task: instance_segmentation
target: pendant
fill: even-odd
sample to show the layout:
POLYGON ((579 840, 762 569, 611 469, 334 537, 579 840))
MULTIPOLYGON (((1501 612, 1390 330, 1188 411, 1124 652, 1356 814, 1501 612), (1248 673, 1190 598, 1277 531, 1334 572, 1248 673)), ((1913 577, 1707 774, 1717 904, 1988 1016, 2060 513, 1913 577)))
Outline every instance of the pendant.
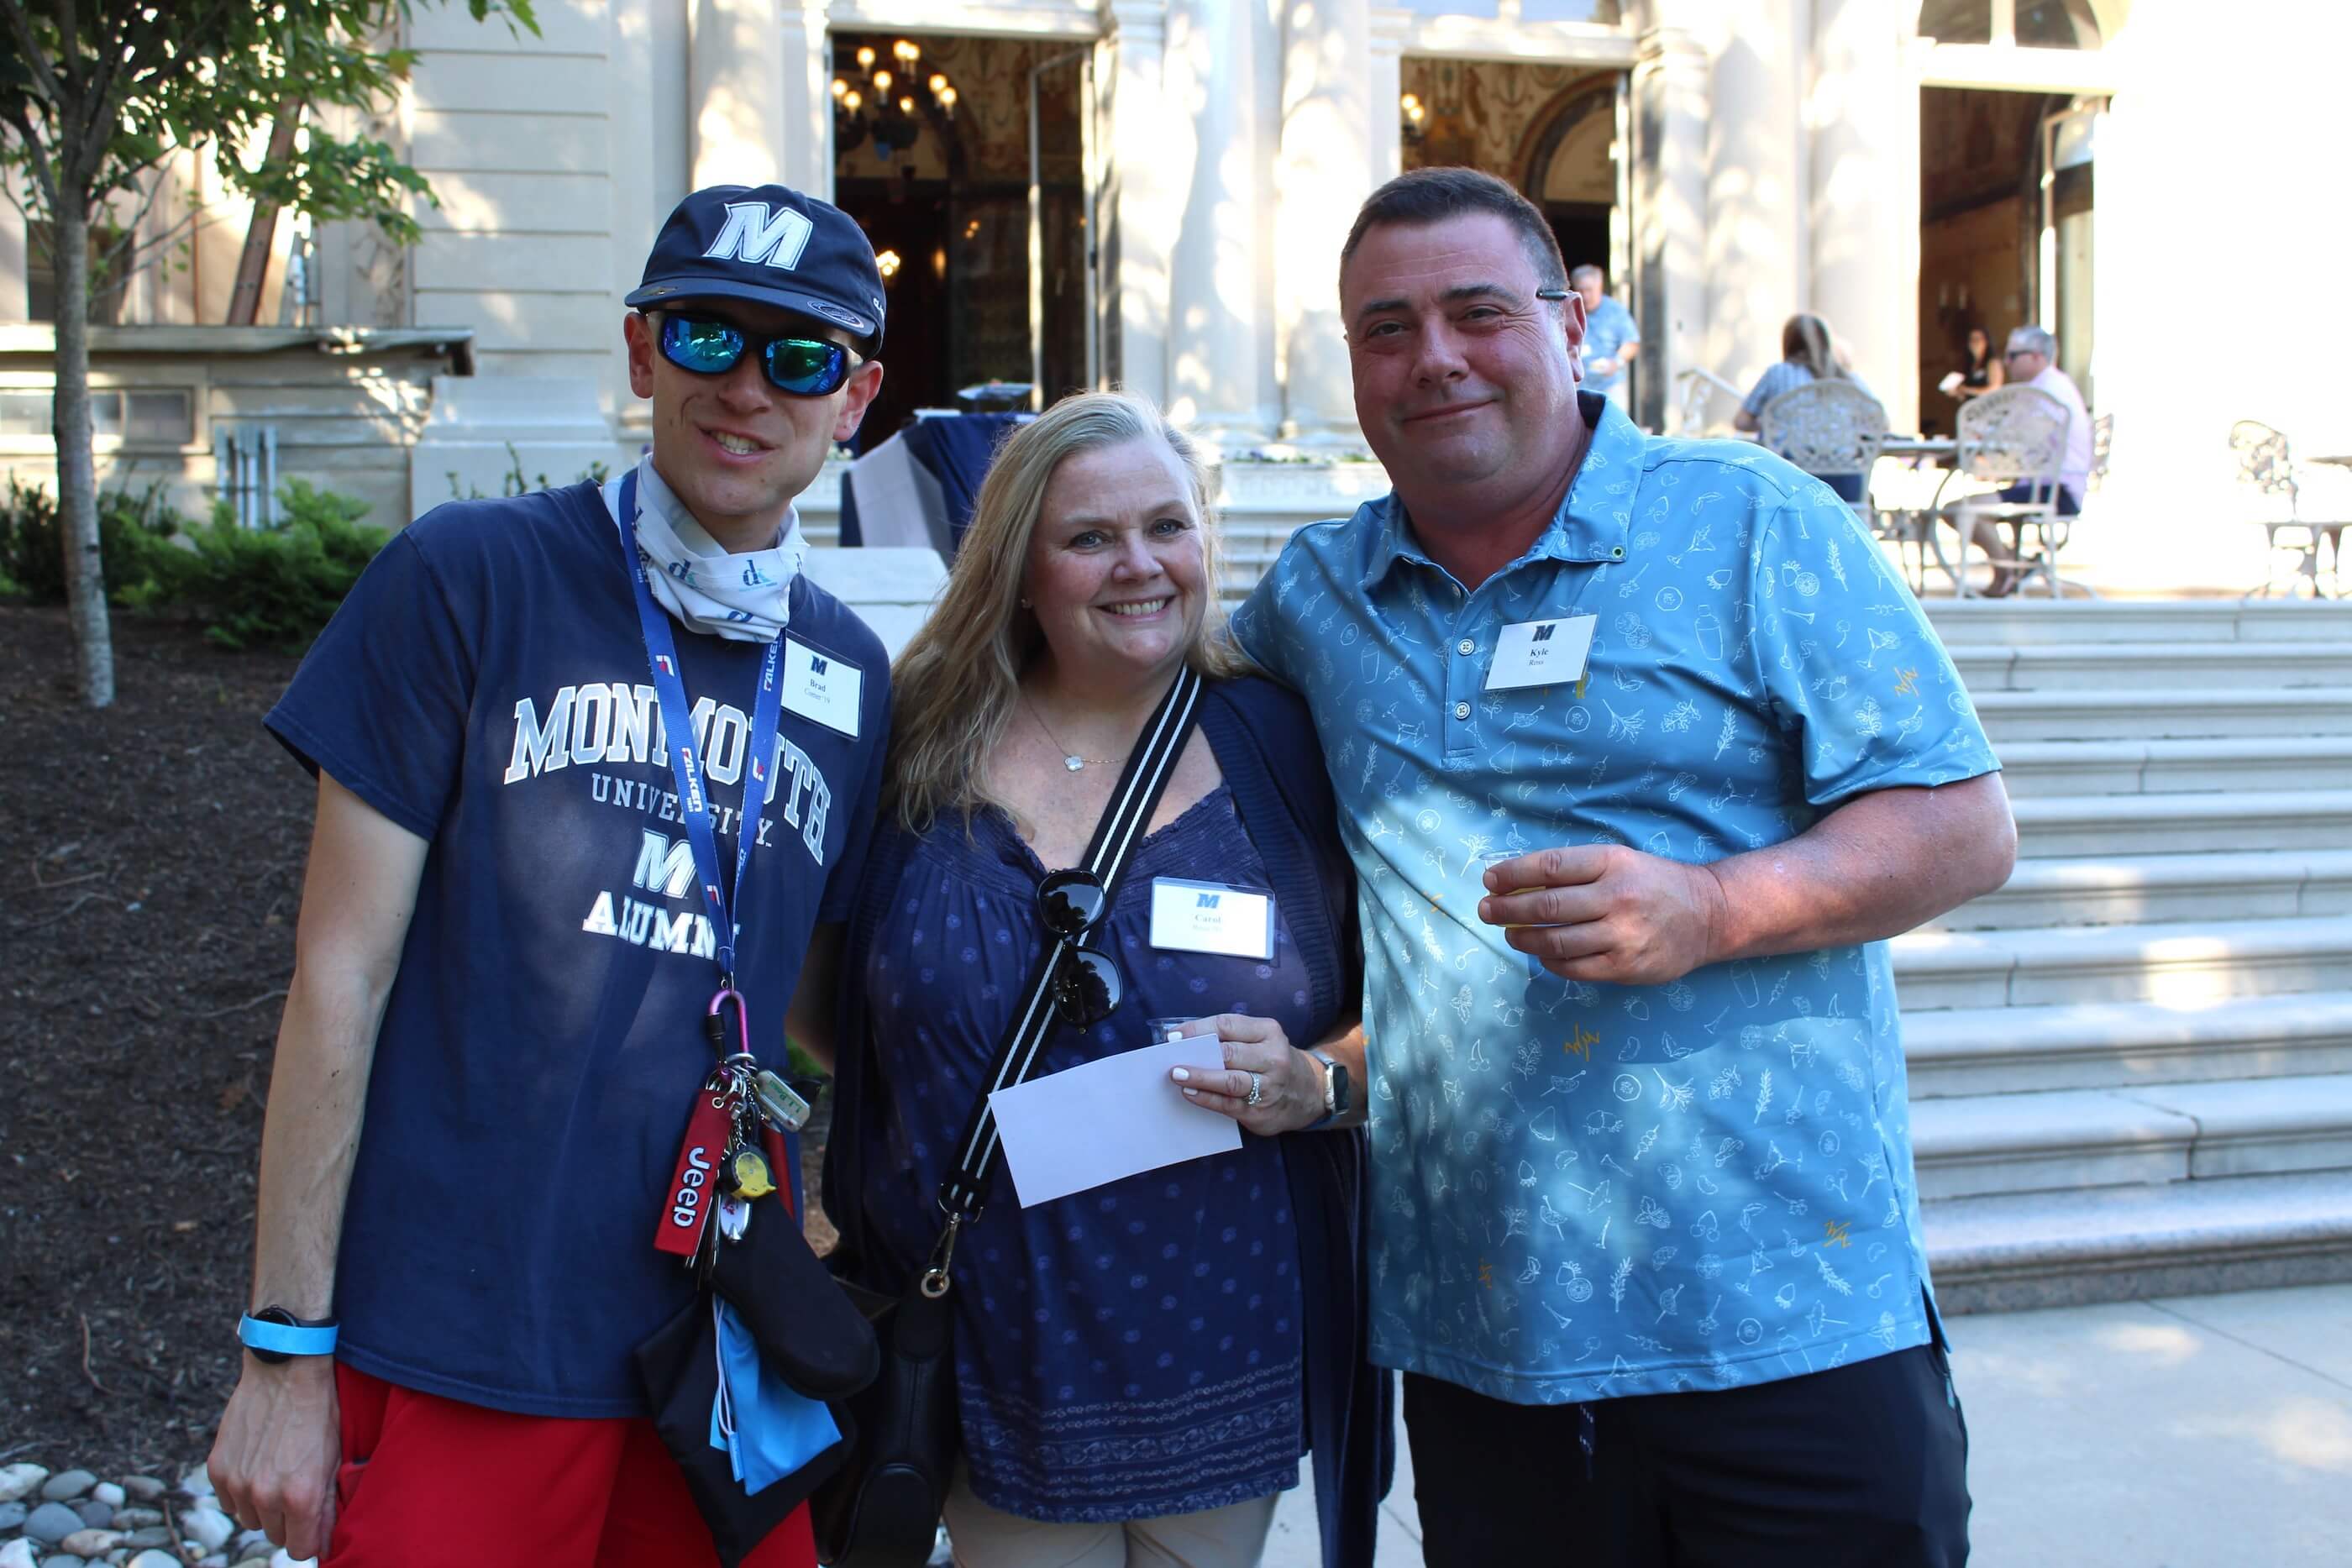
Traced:
POLYGON ((1066 756, 1064 760, 1066 768, 1073 773, 1082 770, 1085 765, 1085 759, 1081 757, 1074 754, 1066 756))

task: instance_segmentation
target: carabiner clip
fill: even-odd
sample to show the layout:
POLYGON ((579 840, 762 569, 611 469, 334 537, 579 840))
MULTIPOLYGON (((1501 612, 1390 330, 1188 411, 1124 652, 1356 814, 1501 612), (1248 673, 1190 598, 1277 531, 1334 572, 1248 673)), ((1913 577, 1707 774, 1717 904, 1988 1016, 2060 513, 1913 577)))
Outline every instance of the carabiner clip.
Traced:
POLYGON ((710 1047, 722 1061, 748 1051, 750 1040, 747 1005, 741 994, 729 983, 715 992, 707 1009, 704 1031, 710 1047), (732 999, 737 1026, 735 1048, 731 1050, 726 1038, 722 1007, 732 999))
POLYGON ((935 1300, 944 1295, 949 1288, 951 1260, 962 1217, 951 1216, 935 1248, 929 1267, 920 1279, 920 1290, 926 1298, 935 1300))

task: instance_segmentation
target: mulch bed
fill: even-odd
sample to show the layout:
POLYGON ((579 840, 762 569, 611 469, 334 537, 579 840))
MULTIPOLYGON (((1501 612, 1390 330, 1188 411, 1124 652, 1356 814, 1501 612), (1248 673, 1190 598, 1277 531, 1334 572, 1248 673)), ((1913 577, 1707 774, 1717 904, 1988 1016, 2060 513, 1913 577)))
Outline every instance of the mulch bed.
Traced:
POLYGON ((5 607, 0 622, 0 983, 7 1022, 0 1039, 0 1449, 51 1463, 170 1475, 201 1457, 239 1364, 231 1332, 247 1282, 257 1145, 279 1002, 292 968, 294 921, 312 812, 310 786, 257 721, 296 667, 290 656, 221 652, 183 625, 115 616, 119 698, 94 713, 75 699, 70 634, 63 611, 5 607))
POLYGON ((293 656, 220 651, 187 626, 116 614, 117 702, 103 712, 81 708, 74 695, 70 635, 63 611, 0 608, 0 1458, 171 1477, 202 1459, 239 1366, 232 1328, 247 1290, 259 1135, 278 1013, 292 968, 295 920, 312 817, 313 786, 258 721, 297 667, 293 656))

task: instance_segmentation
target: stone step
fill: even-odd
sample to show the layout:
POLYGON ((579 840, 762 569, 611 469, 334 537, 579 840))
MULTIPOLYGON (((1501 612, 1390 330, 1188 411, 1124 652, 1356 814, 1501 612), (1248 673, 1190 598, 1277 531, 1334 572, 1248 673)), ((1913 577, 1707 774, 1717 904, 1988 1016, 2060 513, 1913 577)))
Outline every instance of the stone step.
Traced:
POLYGON ((1952 931, 2012 930, 2037 927, 2352 915, 2352 850, 2289 849, 2264 852, 2206 852, 2108 857, 2020 859, 2007 884, 1927 924, 1927 929, 1952 931))
POLYGON ((2195 1007, 2161 1002, 2089 1003, 1906 1012, 1901 1022, 1911 1099, 1916 1103, 1961 1096, 2017 1094, 2064 1089, 2138 1089, 2151 1084, 2293 1077, 2352 1071, 2352 989, 2230 998, 2195 1007))
POLYGON ((2048 1193, 2001 1195, 1927 1204, 1923 1217, 1938 1306, 1947 1312, 2013 1310, 2352 1280, 2352 1183, 2339 1172, 2310 1172, 2048 1193))
POLYGON ((2202 852, 2291 850, 2309 846, 2352 845, 2352 787, 2324 789, 2239 791, 2029 799, 2013 802, 2021 858, 2158 855, 2190 849, 2202 852))
POLYGON ((2352 688, 2241 689, 2200 686, 2160 689, 2107 687, 2063 691, 1987 692, 1975 695, 1975 704, 1997 750, 2016 742, 2333 736, 2352 735, 2352 688))
POLYGON ((2342 687, 2352 683, 2352 640, 2279 640, 2240 643, 2157 642, 1991 644, 1947 641, 1947 649, 1970 692, 2042 690, 2147 684, 2165 688, 2204 686, 2342 687))
POLYGON ((2352 735, 2231 738, 2017 741, 1998 747, 2006 787, 2013 800, 2067 795, 2134 795, 2255 789, 2269 790, 2343 788, 2352 778, 2352 735))
POLYGON ((1921 1101, 1912 1107, 1915 1157, 1922 1201, 2311 1170, 2352 1168, 2352 1074, 2157 1085, 2133 1090, 2066 1090, 1921 1101))
POLYGON ((2068 601, 2059 603, 1938 599, 1922 601, 1931 622, 1947 643, 2016 645, 2099 643, 2220 643, 2352 639, 2352 601, 2231 600, 2068 601))
POLYGON ((1894 940, 1892 950, 1901 1004, 1907 1013, 1950 1008, 2032 1007, 2079 1002, 2160 1002, 2176 1006, 2201 1005, 2232 998, 2352 988, 2352 916, 2067 927, 1974 932, 1915 931, 1894 940))

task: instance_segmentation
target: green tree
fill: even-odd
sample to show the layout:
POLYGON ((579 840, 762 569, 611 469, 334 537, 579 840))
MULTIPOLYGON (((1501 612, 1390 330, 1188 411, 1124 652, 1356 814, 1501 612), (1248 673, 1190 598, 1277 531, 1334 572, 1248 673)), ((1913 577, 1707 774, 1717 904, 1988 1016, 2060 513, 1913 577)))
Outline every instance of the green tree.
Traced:
MULTIPOLYGON (((383 141, 333 136, 313 118, 306 139, 278 135, 256 162, 245 156, 263 131, 311 109, 370 110, 385 103, 410 69, 415 56, 395 43, 413 0, 0 0, 0 175, 18 190, 29 217, 46 225, 56 283, 58 348, 54 422, 65 568, 82 698, 94 708, 113 700, 113 666, 101 562, 89 375, 92 225, 151 204, 166 161, 180 151, 210 152, 227 188, 321 220, 370 220, 398 243, 414 243, 419 229, 407 211, 412 199, 434 200, 425 181, 383 141)), ((477 22, 496 13, 536 35, 530 0, 463 0, 477 22)))

